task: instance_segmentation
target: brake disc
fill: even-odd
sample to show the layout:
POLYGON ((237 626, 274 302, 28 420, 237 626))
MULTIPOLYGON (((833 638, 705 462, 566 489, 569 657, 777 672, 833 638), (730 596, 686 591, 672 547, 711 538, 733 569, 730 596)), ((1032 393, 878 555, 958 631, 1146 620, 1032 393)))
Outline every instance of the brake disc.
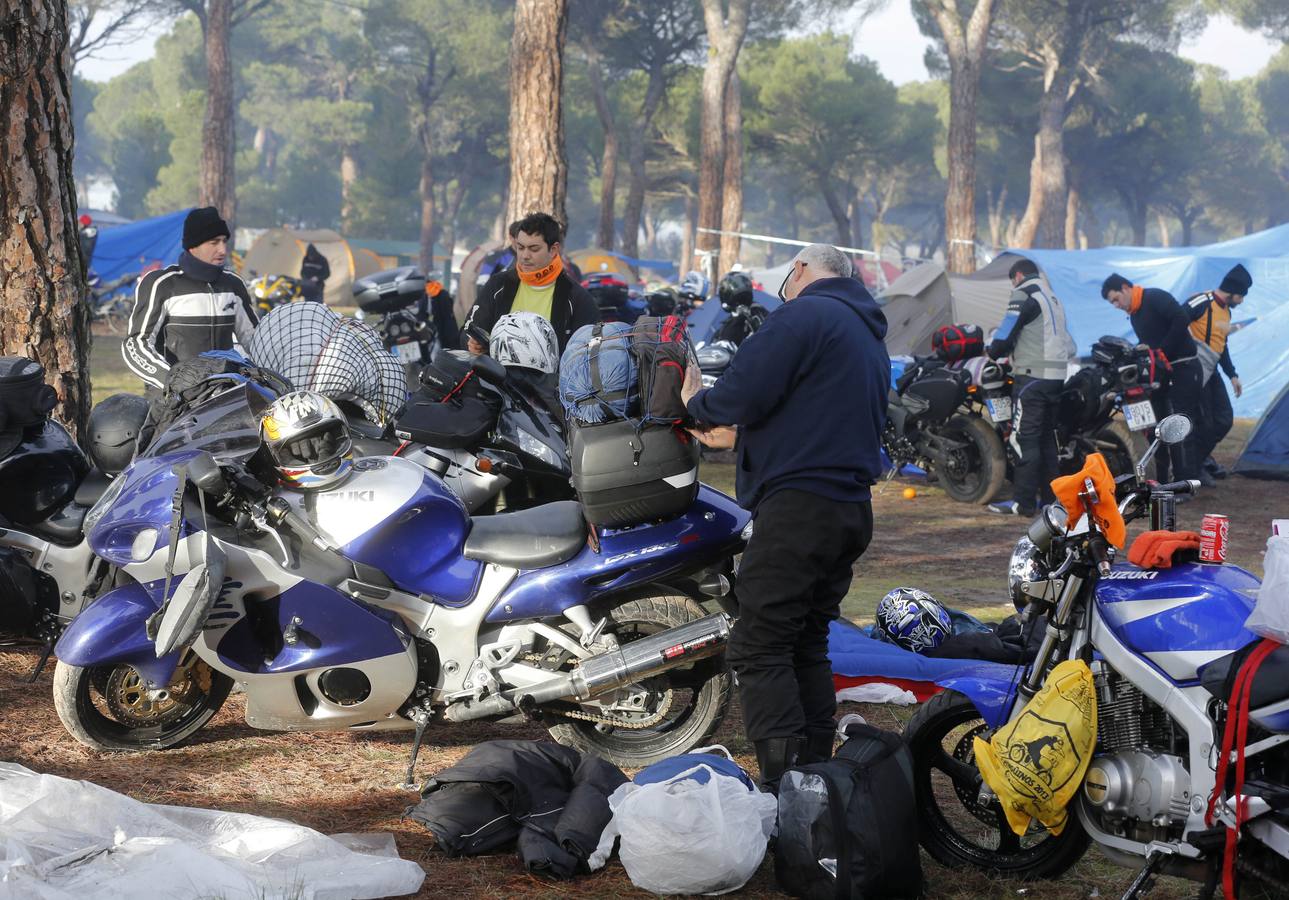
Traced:
POLYGON ((204 662, 194 656, 177 670, 169 685, 161 691, 150 690, 138 672, 131 667, 122 665, 114 667, 100 690, 114 719, 129 727, 150 727, 166 725, 183 715, 192 704, 199 701, 211 688, 213 674, 204 662))

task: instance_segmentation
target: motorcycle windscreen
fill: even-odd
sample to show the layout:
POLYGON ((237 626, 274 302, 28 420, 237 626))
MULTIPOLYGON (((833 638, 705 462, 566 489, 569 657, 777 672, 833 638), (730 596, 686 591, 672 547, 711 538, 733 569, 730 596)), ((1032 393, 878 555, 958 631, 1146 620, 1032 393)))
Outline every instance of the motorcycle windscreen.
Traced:
POLYGON ((241 462, 250 458, 260 447, 259 420, 272 402, 267 396, 251 384, 242 382, 186 412, 155 438, 141 456, 159 457, 166 454, 202 450, 210 453, 221 463, 241 462))

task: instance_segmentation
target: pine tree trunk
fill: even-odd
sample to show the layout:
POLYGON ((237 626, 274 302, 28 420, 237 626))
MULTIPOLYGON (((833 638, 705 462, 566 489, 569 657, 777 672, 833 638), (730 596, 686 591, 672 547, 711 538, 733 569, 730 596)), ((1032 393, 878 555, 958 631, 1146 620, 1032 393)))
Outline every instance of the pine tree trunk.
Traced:
POLYGON ((567 24, 567 0, 516 0, 510 59, 510 116, 509 120, 510 184, 506 218, 510 223, 533 211, 548 212, 562 223, 567 223, 565 208, 567 175, 562 112, 563 55, 567 24))
MULTIPOLYGON (((702 0, 708 44, 708 53, 701 86, 700 149, 697 221, 698 229, 722 229, 723 203, 722 192, 726 149, 725 145, 724 110, 725 93, 747 30, 750 0, 702 0)), ((699 250, 718 250, 720 243, 719 235, 698 231, 696 238, 699 250)), ((718 259, 716 269, 722 265, 718 259)))
POLYGON ((977 109, 980 76, 991 21, 993 0, 978 0, 965 28, 955 2, 940 0, 929 5, 941 33, 950 63, 950 118, 947 144, 948 178, 945 209, 946 258, 950 272, 967 273, 975 271, 976 228, 977 224, 975 200, 977 109))
POLYGON ((589 62, 588 69, 593 98, 604 137, 604 147, 601 163, 601 187, 599 221, 597 230, 596 245, 607 250, 614 250, 615 226, 615 204, 618 146, 615 122, 604 83, 602 64, 598 56, 592 56, 589 62))
POLYGON ((1035 141, 1035 154, 1031 167, 1029 200, 1018 230, 1017 239, 1020 247, 1060 247, 1064 245, 1064 225, 1067 188, 1063 147, 1063 130, 1068 107, 1067 96, 1072 78, 1069 73, 1057 70, 1040 100, 1039 109, 1039 126, 1035 141))
POLYGON ((1166 216, 1161 212, 1156 215, 1157 222, 1160 232, 1160 246, 1167 248, 1171 247, 1168 222, 1166 216))
POLYGON ((685 198, 684 217, 681 247, 681 255, 678 273, 682 277, 688 272, 698 268, 695 264, 695 232, 697 208, 696 199, 692 192, 687 191, 685 198))
POLYGON ((0 126, 0 354, 30 357, 42 364, 60 399, 55 415, 77 434, 88 417, 91 399, 89 372, 90 327, 76 217, 77 212, 73 171, 73 119, 71 109, 71 61, 68 52, 67 4, 58 0, 0 0, 0 19, 4 50, 0 51, 0 108, 6 115, 0 126))
POLYGON ((1078 219, 1081 202, 1081 195, 1076 185, 1071 183, 1068 191, 1064 223, 1064 247, 1068 250, 1074 250, 1079 249, 1078 232, 1078 219))
POLYGON ((827 175, 822 175, 817 180, 818 187, 828 209, 834 220, 839 245, 845 246, 850 237, 850 223, 846 209, 827 175))
MULTIPOLYGON (((743 205, 742 174, 742 123, 741 82, 736 68, 732 73, 727 84, 723 115, 724 147, 725 151, 722 182, 722 230, 729 232, 742 231, 743 205)), ((740 259, 741 239, 734 234, 722 235, 720 246, 721 269, 728 272, 740 259)))
POLYGON ((200 205, 216 207, 231 229, 234 225, 236 208, 235 170, 234 97, 230 42, 232 0, 208 0, 204 39, 207 74, 207 100, 202 135, 202 151, 200 173, 200 205))
POLYGON ((433 251, 436 226, 433 190, 435 186, 432 157, 429 146, 429 127, 426 123, 421 129, 422 156, 419 183, 420 212, 419 247, 419 267, 428 274, 433 271, 433 251))
POLYGON ((639 232, 647 185, 647 169, 646 156, 648 144, 653 132, 653 120, 665 92, 666 84, 666 74, 662 64, 656 64, 650 70, 645 95, 633 125, 634 139, 631 143, 629 151, 630 181, 622 219, 621 249, 625 255, 634 258, 638 257, 639 232))

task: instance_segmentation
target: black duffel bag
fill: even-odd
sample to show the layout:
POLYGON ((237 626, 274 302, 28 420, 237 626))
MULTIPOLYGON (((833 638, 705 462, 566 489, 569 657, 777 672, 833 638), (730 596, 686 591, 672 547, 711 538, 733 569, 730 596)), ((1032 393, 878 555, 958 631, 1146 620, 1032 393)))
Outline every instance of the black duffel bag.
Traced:
POLYGON ((792 896, 820 900, 836 898, 913 898, 921 895, 923 880, 918 847, 912 755, 899 735, 857 722, 846 726, 846 739, 831 760, 795 767, 786 771, 779 782, 778 836, 775 848, 775 871, 778 884, 792 896))

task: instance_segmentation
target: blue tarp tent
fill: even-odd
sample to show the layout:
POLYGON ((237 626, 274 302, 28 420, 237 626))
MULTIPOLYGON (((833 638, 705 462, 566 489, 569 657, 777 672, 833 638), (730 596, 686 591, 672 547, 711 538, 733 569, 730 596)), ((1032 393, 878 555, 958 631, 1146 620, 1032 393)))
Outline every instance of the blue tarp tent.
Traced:
POLYGON ((181 252, 183 222, 189 211, 185 209, 169 214, 101 230, 95 246, 90 267, 105 283, 128 273, 137 272, 156 265, 166 266, 176 262, 181 252))
MULTIPOLYGON (((1192 294, 1217 287, 1225 273, 1237 263, 1243 263, 1253 276, 1253 287, 1233 317, 1236 322, 1252 318, 1257 320, 1231 336, 1229 347, 1244 388, 1243 397, 1233 400, 1235 416, 1259 417, 1289 382, 1289 312, 1289 223, 1261 232, 1205 246, 1176 248, 1112 247, 1083 251, 1025 249, 1008 251, 987 268, 1001 267, 1003 278, 1016 254, 1034 260, 1040 267, 1065 307, 1067 323, 1081 353, 1087 353, 1095 339, 1106 334, 1133 337, 1127 315, 1111 307, 1100 295, 1100 285, 1106 276, 1115 271, 1138 284, 1166 289, 1182 302, 1192 294)), ((985 328, 995 327, 999 322, 978 322, 985 328)))
POLYGON ((1275 399, 1256 426, 1234 468, 1237 474, 1258 478, 1289 480, 1289 386, 1285 387, 1275 399))

